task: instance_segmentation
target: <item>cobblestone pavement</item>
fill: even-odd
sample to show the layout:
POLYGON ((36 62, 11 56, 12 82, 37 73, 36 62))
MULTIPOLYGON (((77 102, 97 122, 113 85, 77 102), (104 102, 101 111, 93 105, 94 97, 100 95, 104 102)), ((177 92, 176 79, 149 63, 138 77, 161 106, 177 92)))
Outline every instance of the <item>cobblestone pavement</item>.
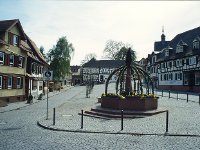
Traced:
MULTIPOLYGON (((165 113, 150 117, 139 119, 124 119, 124 132, 139 133, 157 133, 154 135, 141 135, 119 134, 86 133, 64 132, 45 130, 37 126, 38 119, 42 123, 52 127, 52 108, 56 108, 56 127, 66 129, 80 130, 80 117, 77 113, 82 109, 86 110, 94 106, 97 101, 97 99, 104 90, 104 85, 96 85, 89 98, 85 98, 85 87, 74 87, 64 92, 49 98, 49 120, 45 120, 46 114, 46 100, 12 111, 0 113, 0 150, 23 150, 32 149, 36 150, 47 149, 53 149, 57 150, 61 149, 68 150, 100 150, 133 149, 139 150, 142 149, 152 150, 159 149, 178 149, 182 150, 193 149, 200 149, 199 143, 200 141, 200 137, 196 136, 166 136, 163 134, 165 131, 165 113)), ((200 135, 199 128, 198 130, 200 108, 197 102, 195 103, 172 99, 165 98, 159 98, 159 106, 167 108, 169 111, 169 134, 187 134, 200 135)), ((109 131, 115 133, 120 131, 120 120, 108 120, 86 117, 84 117, 84 130, 93 131, 109 131)))
MULTIPOLYGON (((84 127, 83 131, 105 132, 126 133, 130 133, 153 134, 164 134, 166 130, 166 113, 162 113, 154 116, 137 119, 124 119, 124 129, 125 130, 121 131, 121 121, 117 120, 97 119, 98 118, 88 117, 84 116, 84 127)), ((198 126, 200 123, 200 119, 198 119, 200 115, 200 107, 198 103, 188 102, 180 100, 170 99, 166 97, 159 98, 159 108, 164 108, 169 110, 169 134, 188 135, 200 135, 200 131, 198 126)), ((92 93, 89 98, 85 98, 85 91, 84 91, 71 100, 57 108, 56 109, 56 124, 54 127, 52 124, 52 120, 53 113, 50 114, 51 118, 48 120, 42 120, 39 122, 44 125, 52 128, 56 128, 64 130, 80 130, 81 124, 81 116, 77 113, 82 111, 81 109, 85 110, 89 110, 93 106, 94 106, 97 101, 97 96, 101 95, 103 86, 99 85, 94 88, 92 93)), ((199 98, 198 96, 192 96, 192 99, 195 100, 199 98)), ((111 85, 109 89, 113 90, 115 86, 111 85)), ((184 98, 185 95, 178 96, 184 98)))

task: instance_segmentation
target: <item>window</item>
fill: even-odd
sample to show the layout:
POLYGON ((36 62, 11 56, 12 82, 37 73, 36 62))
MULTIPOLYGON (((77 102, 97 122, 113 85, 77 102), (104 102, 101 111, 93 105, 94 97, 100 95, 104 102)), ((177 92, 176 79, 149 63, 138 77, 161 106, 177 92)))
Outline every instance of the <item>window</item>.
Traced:
POLYGON ((175 80, 182 80, 182 73, 175 73, 175 80))
POLYGON ((31 68, 32 73, 36 72, 35 71, 35 65, 36 64, 32 63, 31 68))
POLYGON ((171 72, 168 77, 169 77, 169 80, 173 80, 173 74, 171 72))
POLYGON ((37 88, 37 82, 38 81, 34 80, 32 82, 32 90, 36 90, 37 88))
POLYGON ((4 53, 2 52, 0 52, 0 65, 3 65, 4 63, 4 53))
POLYGON ((23 61, 23 57, 19 57, 18 66, 21 67, 22 67, 23 61))
POLYGON ((12 76, 8 76, 8 89, 12 89, 12 76))
POLYGON ((10 55, 9 65, 10 64, 12 67, 14 64, 14 55, 10 55))
POLYGON ((17 77, 17 88, 20 88, 21 86, 21 77, 17 77))
POLYGON ((184 52, 183 51, 183 46, 178 45, 176 48, 176 53, 184 52))
POLYGON ((199 41, 195 40, 194 42, 193 40, 193 49, 199 49, 199 41))
POLYGON ((2 89, 2 76, 0 76, 0 89, 2 89))
POLYGON ((13 35, 13 44, 14 46, 18 46, 19 42, 19 37, 17 35, 13 35))
POLYGON ((190 57, 189 60, 189 65, 195 65, 196 63, 196 56, 192 56, 194 57, 190 57))
POLYGON ((165 55, 166 57, 169 56, 169 50, 167 48, 165 51, 165 55))

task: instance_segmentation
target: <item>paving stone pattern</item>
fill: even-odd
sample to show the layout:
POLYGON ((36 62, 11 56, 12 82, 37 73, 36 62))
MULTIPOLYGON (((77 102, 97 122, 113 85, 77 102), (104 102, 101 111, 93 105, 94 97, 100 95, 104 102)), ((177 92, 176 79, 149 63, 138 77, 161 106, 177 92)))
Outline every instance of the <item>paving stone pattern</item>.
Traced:
MULTIPOLYGON (((38 120, 45 124, 52 126, 52 111, 55 106, 57 119, 56 122, 56 127, 67 129, 103 131, 120 132, 120 124, 119 120, 111 121, 113 120, 108 120, 84 117, 84 129, 80 129, 80 116, 76 114, 82 109, 87 110, 97 102, 96 96, 97 98, 104 90, 104 85, 99 85, 94 87, 90 98, 85 98, 85 94, 86 90, 84 86, 82 87, 77 86, 59 94, 49 98, 49 108, 50 112, 49 114, 50 120, 45 121, 46 113, 46 99, 33 104, 13 110, 0 113, 0 150, 80 150, 127 150, 125 149, 134 150, 161 150, 165 149, 169 150, 176 149, 180 150, 195 149, 200 149, 199 142, 200 144, 200 137, 182 136, 164 136, 165 128, 165 114, 161 114, 151 117, 139 119, 124 120, 124 132, 158 133, 162 135, 138 135, 138 136, 126 134, 112 134, 76 133, 46 130, 37 126, 37 122, 38 120)), ((198 129, 199 121, 199 105, 195 103, 172 99, 164 98, 159 99, 159 107, 165 107, 169 110, 170 116, 169 133, 176 133, 181 134, 185 133, 192 134, 200 134, 198 129)))
MULTIPOLYGON (((162 113, 154 116, 136 119, 124 119, 124 129, 125 130, 121 131, 121 119, 113 120, 101 119, 90 117, 84 116, 84 130, 89 131, 106 132, 104 131, 113 132, 126 132, 148 134, 164 134, 166 130, 166 113, 162 113)), ((183 134, 196 135, 200 135, 199 125, 200 123, 200 119, 198 119, 200 115, 200 108, 199 104, 180 100, 173 99, 169 99, 166 97, 161 97, 159 100, 159 107, 166 108, 169 112, 169 133, 174 134, 183 134)), ((50 117, 51 116, 50 120, 39 121, 43 124, 55 128, 70 130, 79 130, 81 127, 81 116, 77 114, 82 110, 88 110, 92 107, 97 103, 97 97, 101 95, 103 91, 102 88, 104 87, 101 85, 95 86, 95 87, 90 96, 90 98, 85 98, 85 90, 66 103, 57 108, 56 109, 56 124, 54 127, 52 124, 52 117, 53 115, 51 111, 50 117)), ((111 84, 110 90, 114 90, 114 84, 111 84)), ((198 99, 198 96, 193 96, 192 95, 193 99, 198 99)), ((185 95, 179 95, 183 97, 185 95)))

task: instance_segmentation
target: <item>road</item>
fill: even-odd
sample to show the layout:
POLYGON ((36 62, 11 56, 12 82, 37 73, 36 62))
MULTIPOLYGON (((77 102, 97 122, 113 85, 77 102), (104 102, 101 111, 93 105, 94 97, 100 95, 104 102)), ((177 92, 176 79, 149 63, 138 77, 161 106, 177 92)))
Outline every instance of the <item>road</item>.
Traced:
MULTIPOLYGON (((84 133, 80 133, 60 132, 56 131, 46 130, 37 126, 37 121, 46 118, 46 100, 41 100, 43 101, 22 108, 18 110, 9 111, 9 112, 0 113, 0 150, 44 150, 48 149, 49 150, 53 149, 57 150, 61 149, 62 150, 105 150, 110 149, 117 150, 126 149, 135 150, 139 149, 143 150, 145 149, 149 150, 162 149, 181 149, 179 150, 188 149, 200 149, 199 142, 200 144, 200 137, 195 137, 159 136, 154 135, 136 136, 129 135, 111 134, 102 134, 84 133)), ((85 93, 85 87, 77 87, 79 86, 67 90, 67 91, 53 97, 49 98, 49 108, 50 110, 55 107, 58 107, 63 104, 73 100, 76 96, 85 93)))

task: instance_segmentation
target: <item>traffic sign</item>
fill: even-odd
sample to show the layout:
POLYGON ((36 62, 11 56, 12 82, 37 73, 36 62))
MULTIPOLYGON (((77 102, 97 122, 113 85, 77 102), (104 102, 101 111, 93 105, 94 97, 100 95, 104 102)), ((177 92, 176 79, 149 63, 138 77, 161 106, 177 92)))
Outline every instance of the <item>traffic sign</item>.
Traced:
POLYGON ((50 70, 44 72, 44 80, 52 80, 53 78, 53 71, 48 71, 50 70))

